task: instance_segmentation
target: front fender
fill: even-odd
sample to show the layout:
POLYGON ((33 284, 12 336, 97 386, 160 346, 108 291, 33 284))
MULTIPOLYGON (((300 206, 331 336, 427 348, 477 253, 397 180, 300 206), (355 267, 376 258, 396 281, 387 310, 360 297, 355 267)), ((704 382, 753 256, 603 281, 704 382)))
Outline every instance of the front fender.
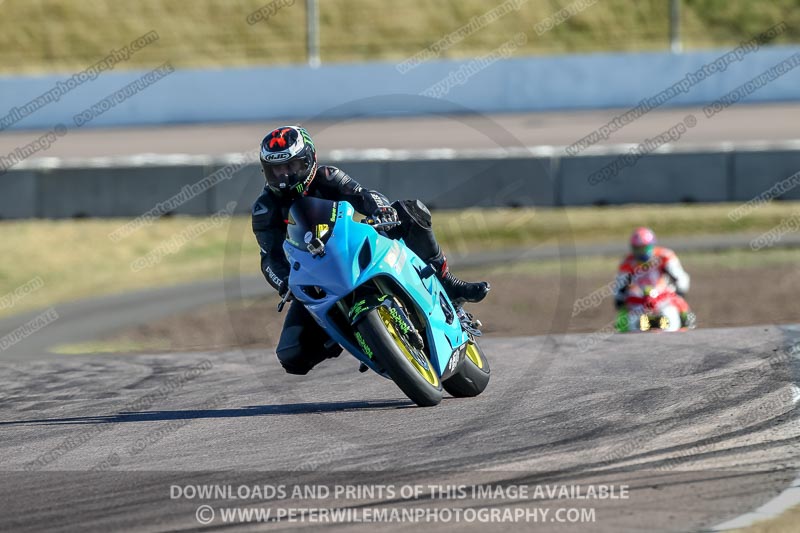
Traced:
POLYGON ((350 309, 349 317, 348 318, 351 326, 357 325, 367 314, 370 311, 377 308, 386 302, 388 295, 381 295, 376 292, 369 291, 365 291, 350 309))

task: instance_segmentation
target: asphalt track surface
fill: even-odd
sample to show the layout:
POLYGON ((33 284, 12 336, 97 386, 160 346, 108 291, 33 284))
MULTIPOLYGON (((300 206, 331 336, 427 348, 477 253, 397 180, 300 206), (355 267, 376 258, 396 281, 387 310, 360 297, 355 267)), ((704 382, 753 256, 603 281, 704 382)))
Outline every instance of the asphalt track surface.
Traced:
MULTIPOLYGON (((309 129, 323 158, 332 151, 362 149, 484 149, 507 148, 511 143, 520 146, 569 146, 625 110, 595 110, 494 115, 455 115, 445 116, 368 118, 327 121, 298 117, 299 121, 309 129)), ((46 157, 75 158, 136 155, 145 153, 162 154, 217 155, 255 149, 267 130, 280 124, 274 123, 254 122, 245 124, 191 125, 132 128, 72 130, 35 158, 46 157)), ((665 131, 691 113, 697 117, 698 125, 683 135, 676 145, 685 146, 725 143, 781 142, 800 138, 797 127, 800 122, 800 104, 734 105, 709 119, 705 118, 701 108, 672 108, 651 111, 599 143, 599 145, 640 143, 665 131)), ((7 154, 37 138, 42 132, 12 131, 0 133, 0 154, 7 154)))
MULTIPOLYGON (((222 522, 220 508, 251 506, 274 509, 342 507, 360 509, 440 507, 504 508, 594 508, 593 524, 539 524, 540 529, 558 531, 688 531, 704 529, 760 506, 789 486, 799 465, 797 420, 792 413, 793 363, 769 359, 786 346, 790 331, 770 327, 721 330, 699 330, 683 335, 642 335, 600 340, 587 351, 585 335, 485 340, 484 346, 493 364, 493 379, 484 395, 474 399, 445 399, 438 408, 414 408, 391 382, 356 371, 356 362, 344 354, 305 377, 287 377, 268 354, 239 352, 99 357, 45 357, 2 365, 2 474, 0 528, 10 531, 73 530, 177 530, 197 528, 196 509, 210 504, 218 514, 208 528, 231 527, 222 522), (507 495, 460 500, 425 497, 408 501, 398 496, 402 486, 480 484, 495 486, 582 486, 610 484, 629 493, 627 500, 519 500, 507 495), (297 485, 395 486, 398 493, 312 501, 289 497, 278 501, 174 498, 173 486, 228 484, 237 495, 241 486, 286 485, 288 494, 297 485)), ((532 524, 451 523, 426 524, 431 530, 519 530, 532 524)), ((275 529, 335 527, 281 520, 268 524, 275 529)), ((391 522, 380 528, 399 532, 411 526, 391 522)), ((350 525, 348 529, 374 530, 372 524, 350 525)))
MULTIPOLYGON (((356 361, 346 354, 323 364, 306 377, 284 375, 272 353, 237 350, 220 353, 94 356, 59 356, 46 353, 52 342, 67 342, 236 294, 264 294, 264 281, 247 280, 233 289, 216 282, 149 291, 55 306, 61 318, 0 354, 0 478, 0 530, 183 530, 200 528, 196 515, 199 505, 210 505, 216 514, 208 529, 246 526, 222 522, 222 507, 269 508, 273 518, 287 509, 344 507, 356 513, 437 508, 527 510, 527 522, 446 521, 447 514, 423 526, 430 530, 507 531, 535 528, 548 531, 701 531, 757 508, 786 489, 800 468, 800 429, 797 418, 799 362, 791 350, 800 339, 800 328, 771 326, 615 337, 605 333, 483 340, 494 374, 485 394, 473 399, 446 398, 437 408, 415 408, 392 383, 371 374, 358 374, 356 361), (286 500, 189 499, 173 492, 197 484, 218 484, 236 493, 244 487, 285 485, 286 500), (534 487, 599 486, 629 487, 627 499, 586 500, 535 498, 534 487), (340 486, 395 489, 316 500, 292 498, 291 491, 299 485, 324 485, 333 493, 340 486), (446 499, 430 491, 430 485, 465 485, 468 497, 475 484, 507 489, 490 497, 446 499), (593 523, 553 523, 560 509, 595 509, 593 523), (402 489, 422 487, 419 499, 402 498, 402 489), (507 488, 529 486, 528 498, 518 499, 507 488)), ((375 524, 329 524, 285 517, 249 528, 375 530, 375 524)), ((2 336, 36 313, 0 321, 2 336)), ((393 522, 380 524, 380 530, 402 531, 420 525, 393 522)))

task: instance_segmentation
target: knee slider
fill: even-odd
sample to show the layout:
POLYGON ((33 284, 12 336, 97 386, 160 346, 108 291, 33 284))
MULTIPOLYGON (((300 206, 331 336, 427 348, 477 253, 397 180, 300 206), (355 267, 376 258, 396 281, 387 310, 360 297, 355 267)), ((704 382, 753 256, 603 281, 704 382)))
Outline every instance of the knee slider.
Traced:
POLYGON ((297 375, 305 375, 314 367, 313 362, 309 361, 304 355, 300 347, 299 346, 277 351, 277 356, 280 363, 287 373, 297 375))
POLYGON ((306 375, 310 372, 311 368, 300 367, 296 367, 283 362, 281 364, 287 374, 298 375, 306 375))

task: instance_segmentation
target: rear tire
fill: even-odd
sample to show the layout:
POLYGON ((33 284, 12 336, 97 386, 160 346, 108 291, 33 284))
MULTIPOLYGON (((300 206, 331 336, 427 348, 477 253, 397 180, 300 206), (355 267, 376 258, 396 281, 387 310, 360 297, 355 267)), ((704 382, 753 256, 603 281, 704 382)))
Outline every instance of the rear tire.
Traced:
POLYGON ((491 372, 489 363, 479 345, 471 339, 469 343, 467 356, 459 371, 443 382, 443 386, 446 391, 453 396, 458 398, 463 397, 473 397, 482 393, 488 384, 491 372))
POLYGON ((356 327, 364 339, 368 347, 372 349, 374 358, 387 372, 392 379, 405 394, 420 407, 436 406, 441 402, 443 393, 441 380, 425 354, 411 346, 406 339, 395 330, 390 320, 386 320, 380 313, 386 307, 379 307, 368 312, 356 327), (428 368, 427 372, 419 362, 415 362, 419 357, 428 368))

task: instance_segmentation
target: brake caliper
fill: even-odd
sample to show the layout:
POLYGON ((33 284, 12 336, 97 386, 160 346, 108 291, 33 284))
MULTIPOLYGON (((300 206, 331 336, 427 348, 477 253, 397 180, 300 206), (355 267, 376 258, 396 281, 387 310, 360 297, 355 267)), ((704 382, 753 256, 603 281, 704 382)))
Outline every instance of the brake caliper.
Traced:
POLYGON ((425 347, 422 337, 415 327, 402 307, 396 303, 393 299, 386 299, 384 302, 388 309, 393 321, 400 332, 406 337, 413 347, 421 350, 425 347))

